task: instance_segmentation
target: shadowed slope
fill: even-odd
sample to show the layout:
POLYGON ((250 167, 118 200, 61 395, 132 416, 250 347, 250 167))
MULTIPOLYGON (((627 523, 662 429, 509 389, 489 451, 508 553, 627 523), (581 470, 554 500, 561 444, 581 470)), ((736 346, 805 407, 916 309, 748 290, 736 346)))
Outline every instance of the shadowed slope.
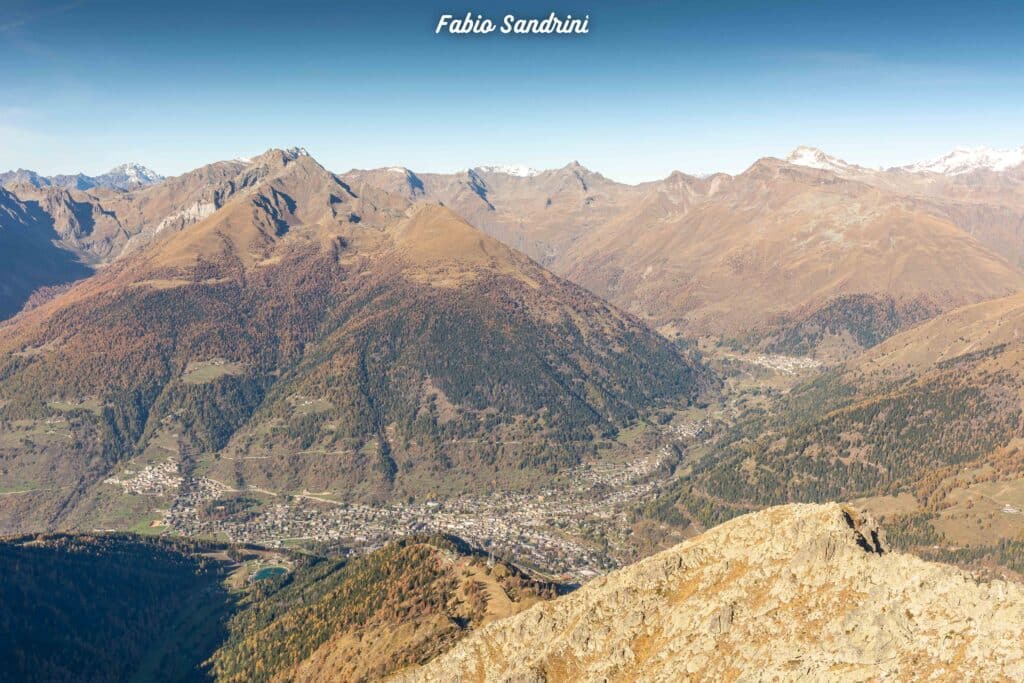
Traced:
POLYGON ((79 255, 57 243, 59 238, 52 221, 39 207, 37 203, 20 201, 13 195, 0 187, 0 321, 19 311, 39 288, 59 286, 88 276, 93 272, 79 255))
POLYGON ((196 542, 144 539, 126 535, 76 536, 53 535, 22 538, 0 541, 0 622, 5 636, 0 641, 0 678, 6 681, 43 682, 63 680, 101 683, 134 680, 178 682, 208 680, 202 665, 227 635, 224 622, 232 611, 232 599, 222 584, 223 566, 199 554, 208 549, 196 542))

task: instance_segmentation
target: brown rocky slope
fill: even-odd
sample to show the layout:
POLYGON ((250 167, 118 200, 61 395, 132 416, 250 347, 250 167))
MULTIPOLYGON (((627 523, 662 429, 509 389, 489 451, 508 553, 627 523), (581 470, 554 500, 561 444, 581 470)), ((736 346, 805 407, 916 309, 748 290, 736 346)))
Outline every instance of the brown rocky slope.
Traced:
POLYGON ((825 505, 789 505, 742 516, 657 555, 595 581, 569 595, 485 627, 424 667, 407 670, 394 678, 399 681, 485 681, 872 680, 1020 680, 1024 675, 1024 588, 997 580, 987 584, 957 569, 886 551, 879 529, 871 518, 834 503, 825 505))
POLYGON ((766 157, 736 176, 720 174, 702 178, 676 173, 660 181, 631 185, 619 184, 577 164, 524 176, 478 168, 457 175, 417 174, 405 169, 355 170, 342 177, 354 187, 375 186, 416 201, 439 201, 476 227, 669 334, 680 331, 761 345, 774 352, 844 358, 946 310, 1020 291, 1024 283, 1012 233, 1020 184, 1010 172, 990 179, 984 191, 948 189, 966 202, 950 205, 920 173, 875 174, 820 169, 766 157))

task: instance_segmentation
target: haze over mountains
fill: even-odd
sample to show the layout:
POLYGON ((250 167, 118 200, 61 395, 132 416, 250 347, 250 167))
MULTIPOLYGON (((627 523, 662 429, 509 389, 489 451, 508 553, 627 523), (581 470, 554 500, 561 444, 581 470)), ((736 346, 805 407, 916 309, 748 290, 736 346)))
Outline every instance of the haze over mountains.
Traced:
POLYGON ((80 173, 68 175, 42 176, 31 170, 19 169, 0 173, 0 185, 14 185, 27 184, 38 188, 49 187, 59 187, 68 189, 87 190, 97 188, 120 190, 136 189, 162 181, 164 177, 152 170, 133 161, 118 166, 103 174, 96 176, 90 176, 80 173))

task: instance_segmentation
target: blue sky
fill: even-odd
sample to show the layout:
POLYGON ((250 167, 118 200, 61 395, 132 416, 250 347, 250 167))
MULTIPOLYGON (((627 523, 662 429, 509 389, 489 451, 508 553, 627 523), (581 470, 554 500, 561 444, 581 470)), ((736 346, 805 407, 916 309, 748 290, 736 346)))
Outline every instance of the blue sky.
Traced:
POLYGON ((303 0, 234 2, 0 1, 0 169, 26 167, 46 173, 99 172, 125 160, 137 160, 169 175, 218 159, 252 155, 272 146, 303 146, 333 171, 401 164, 420 171, 451 171, 482 164, 525 164, 547 169, 576 160, 613 178, 631 182, 667 176, 671 170, 739 172, 760 156, 781 156, 799 144, 815 145, 855 163, 888 166, 936 156, 956 145, 1021 146, 1024 137, 1024 2, 824 2, 601 2, 479 2, 303 0), (432 32, 441 13, 463 14, 468 10, 488 16, 590 15, 590 35, 577 37, 437 36, 432 32))

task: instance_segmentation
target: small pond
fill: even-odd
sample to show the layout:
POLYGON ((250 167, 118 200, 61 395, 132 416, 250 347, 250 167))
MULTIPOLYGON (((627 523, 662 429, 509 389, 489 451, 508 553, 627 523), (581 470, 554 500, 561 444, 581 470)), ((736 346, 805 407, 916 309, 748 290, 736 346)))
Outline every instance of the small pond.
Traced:
POLYGON ((252 575, 251 579, 257 581, 280 576, 286 573, 287 570, 283 567, 275 566, 270 566, 268 567, 264 567, 258 570, 252 575))

